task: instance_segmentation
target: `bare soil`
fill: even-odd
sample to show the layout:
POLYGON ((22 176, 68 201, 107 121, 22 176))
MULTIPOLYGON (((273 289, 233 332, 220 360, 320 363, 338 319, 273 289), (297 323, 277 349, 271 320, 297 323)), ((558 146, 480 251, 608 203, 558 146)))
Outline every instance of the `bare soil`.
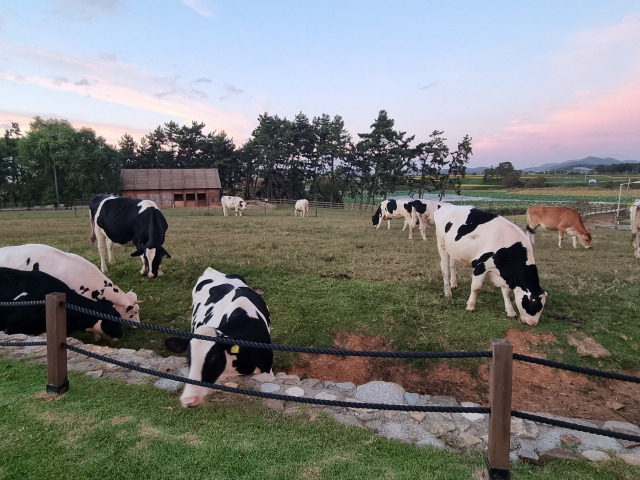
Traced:
MULTIPOLYGON (((615 420, 640 424, 640 384, 598 378, 514 360, 512 410, 532 412, 545 412, 568 417, 606 421, 615 420)), ((425 370, 419 370, 404 364, 399 360, 362 357, 341 357, 322 355, 301 354, 298 363, 288 372, 303 377, 340 382, 352 382, 359 385, 375 380, 379 380, 397 383, 409 392, 454 397, 458 402, 469 401, 488 407, 489 377, 488 358, 476 374, 450 367, 446 363, 434 361, 433 366, 425 370)), ((507 336, 514 346, 514 352, 538 358, 544 358, 535 348, 537 344, 557 342, 555 336, 549 333, 524 332, 516 329, 510 329, 507 336)), ((346 349, 392 351, 381 337, 360 335, 341 335, 334 340, 337 347, 346 349)), ((639 371, 623 372, 638 377, 639 371)))

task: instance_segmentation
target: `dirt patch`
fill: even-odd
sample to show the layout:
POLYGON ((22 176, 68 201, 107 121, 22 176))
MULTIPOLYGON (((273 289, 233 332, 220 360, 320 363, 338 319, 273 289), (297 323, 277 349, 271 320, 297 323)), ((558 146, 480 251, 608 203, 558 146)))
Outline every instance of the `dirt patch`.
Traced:
MULTIPOLYGON (((532 412, 546 412, 569 417, 605 421, 614 420, 640 424, 640 404, 636 401, 640 396, 640 384, 602 379, 519 361, 514 361, 512 410, 532 412)), ((339 357, 335 356, 302 354, 289 373, 304 377, 341 382, 352 382, 359 385, 375 380, 380 380, 398 383, 408 392, 455 397, 458 402, 469 401, 488 407, 489 376, 488 360, 480 368, 477 374, 450 367, 445 363, 437 362, 423 371, 402 364, 400 360, 363 357, 339 357)), ((534 348, 541 343, 556 343, 554 334, 527 332, 511 329, 506 336, 514 345, 514 352, 534 357, 545 358, 534 348)), ((340 335, 335 340, 335 345, 339 348, 358 350, 373 350, 390 351, 394 350, 379 336, 340 335)), ((623 372, 630 375, 639 376, 640 372, 623 372)))
POLYGON ((595 228, 596 221, 605 224, 615 224, 615 217, 613 212, 609 212, 607 213, 595 214, 583 217, 583 223, 585 227, 589 230, 593 231, 595 228))

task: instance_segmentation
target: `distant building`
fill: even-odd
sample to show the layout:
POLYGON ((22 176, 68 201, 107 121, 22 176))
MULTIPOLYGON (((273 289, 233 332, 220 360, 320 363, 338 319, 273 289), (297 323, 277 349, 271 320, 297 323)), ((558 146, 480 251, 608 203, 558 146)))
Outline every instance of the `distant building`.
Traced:
POLYGON ((121 176, 123 181, 122 196, 152 200, 160 207, 184 208, 189 207, 206 207, 220 204, 221 190, 221 184, 217 169, 121 169, 121 176))

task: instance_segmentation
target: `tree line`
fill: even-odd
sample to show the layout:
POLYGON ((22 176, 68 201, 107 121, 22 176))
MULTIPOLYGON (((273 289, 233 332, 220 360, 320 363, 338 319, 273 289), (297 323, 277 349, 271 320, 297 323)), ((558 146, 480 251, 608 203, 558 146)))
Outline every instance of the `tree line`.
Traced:
POLYGON ((301 112, 291 120, 266 113, 258 116, 258 124, 245 144, 238 148, 224 131, 205 133, 205 124, 196 122, 181 126, 171 120, 144 136, 137 142, 128 132, 123 135, 116 146, 109 145, 90 128, 74 129, 67 120, 34 118, 24 135, 18 123, 13 123, 0 140, 0 200, 3 205, 72 204, 78 201, 85 202, 98 192, 120 193, 122 168, 217 168, 224 193, 241 195, 245 198, 307 198, 328 202, 352 201, 369 204, 377 197, 382 198, 402 187, 420 196, 427 192, 438 192, 442 198, 446 189, 459 192, 472 151, 471 138, 466 134, 453 151, 447 146, 443 131, 433 130, 427 142, 414 144, 415 136, 395 129, 395 121, 382 109, 367 132, 359 133, 356 142, 345 128, 342 117, 324 114, 311 120, 301 112))

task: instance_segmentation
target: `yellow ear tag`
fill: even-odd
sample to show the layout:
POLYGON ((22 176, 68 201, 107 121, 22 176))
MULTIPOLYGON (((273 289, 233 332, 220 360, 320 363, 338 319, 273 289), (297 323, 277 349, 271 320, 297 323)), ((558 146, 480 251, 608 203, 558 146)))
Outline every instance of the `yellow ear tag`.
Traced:
POLYGON ((233 354, 237 354, 239 351, 239 346, 237 345, 233 345, 230 350, 231 353, 233 354))

